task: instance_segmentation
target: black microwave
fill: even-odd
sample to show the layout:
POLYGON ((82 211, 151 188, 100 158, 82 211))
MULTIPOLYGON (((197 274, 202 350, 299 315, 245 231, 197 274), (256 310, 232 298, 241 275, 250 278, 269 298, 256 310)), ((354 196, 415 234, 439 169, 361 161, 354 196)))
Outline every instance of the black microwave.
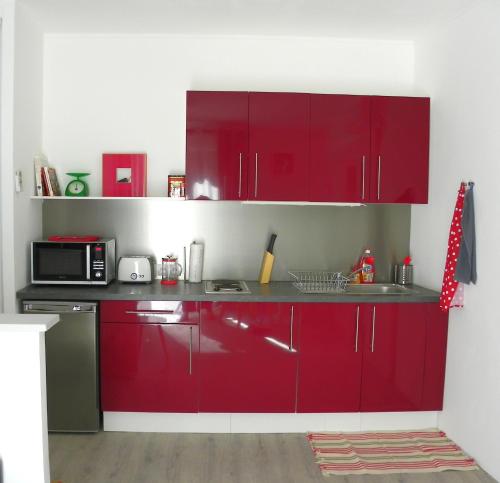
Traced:
POLYGON ((86 285, 108 285, 115 277, 115 239, 102 239, 89 242, 69 241, 32 241, 31 246, 31 280, 33 284, 63 284, 86 285))

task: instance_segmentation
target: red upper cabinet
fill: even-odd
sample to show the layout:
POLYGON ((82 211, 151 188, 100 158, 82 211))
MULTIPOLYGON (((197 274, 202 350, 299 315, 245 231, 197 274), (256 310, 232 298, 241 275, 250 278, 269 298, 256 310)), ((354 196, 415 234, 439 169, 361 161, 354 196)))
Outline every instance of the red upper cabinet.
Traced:
POLYGON ((310 144, 310 200, 320 202, 365 202, 369 201, 370 151, 370 96, 332 95, 312 94, 311 99, 310 144))
POLYGON ((426 203, 428 195, 429 121, 430 98, 276 93, 220 92, 188 91, 187 98, 186 168, 187 199, 392 203, 426 203))
POLYGON ((362 320, 365 310, 364 305, 346 304, 334 304, 311 303, 300 305, 300 331, 297 412, 358 412, 360 407, 361 376, 363 348, 362 320))
POLYGON ((188 199, 231 200, 247 200, 247 163, 248 141, 248 92, 215 92, 187 91, 186 168, 186 194, 188 199))
POLYGON ((364 320, 363 365, 362 376, 361 411, 409 411, 421 409, 424 376, 427 322, 427 304, 379 304, 366 306, 369 313, 364 320))
POLYGON ((281 303, 252 303, 205 302, 201 303, 200 338, 200 412, 295 412, 297 360, 296 344, 297 338, 297 320, 291 304, 281 303))
POLYGON ((253 200, 283 201, 308 200, 308 195, 309 124, 310 112, 310 95, 293 93, 253 93, 249 93, 249 156, 248 199, 253 200))
POLYGON ((429 151, 429 124, 430 102, 429 98, 405 97, 372 97, 371 106, 371 165, 370 202, 389 203, 427 203, 428 197, 429 151))

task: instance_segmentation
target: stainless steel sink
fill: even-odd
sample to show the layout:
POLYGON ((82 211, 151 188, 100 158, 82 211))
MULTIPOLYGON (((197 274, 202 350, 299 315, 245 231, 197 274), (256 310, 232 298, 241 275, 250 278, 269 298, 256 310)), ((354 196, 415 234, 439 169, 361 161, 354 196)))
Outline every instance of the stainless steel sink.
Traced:
POLYGON ((398 284, 382 283, 376 283, 372 284, 350 284, 346 287, 345 293, 351 295, 408 295, 412 293, 411 289, 398 284))

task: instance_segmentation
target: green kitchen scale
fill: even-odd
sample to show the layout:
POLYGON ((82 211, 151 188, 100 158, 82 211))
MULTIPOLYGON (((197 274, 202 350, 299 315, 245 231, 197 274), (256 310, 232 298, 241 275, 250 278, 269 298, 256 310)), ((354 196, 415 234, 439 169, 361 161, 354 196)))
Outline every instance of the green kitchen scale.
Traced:
POLYGON ((76 197, 85 197, 89 196, 89 187, 86 181, 80 178, 82 178, 89 175, 91 173, 66 173, 67 175, 76 178, 70 181, 67 186, 65 192, 65 196, 76 197))

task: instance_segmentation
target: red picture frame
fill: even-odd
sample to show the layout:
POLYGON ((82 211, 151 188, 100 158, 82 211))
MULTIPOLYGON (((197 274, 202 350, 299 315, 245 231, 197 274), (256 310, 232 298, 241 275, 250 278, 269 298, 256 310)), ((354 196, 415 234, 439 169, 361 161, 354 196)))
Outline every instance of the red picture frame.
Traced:
POLYGON ((147 196, 147 153, 103 153, 102 158, 102 197, 143 197, 147 196))

